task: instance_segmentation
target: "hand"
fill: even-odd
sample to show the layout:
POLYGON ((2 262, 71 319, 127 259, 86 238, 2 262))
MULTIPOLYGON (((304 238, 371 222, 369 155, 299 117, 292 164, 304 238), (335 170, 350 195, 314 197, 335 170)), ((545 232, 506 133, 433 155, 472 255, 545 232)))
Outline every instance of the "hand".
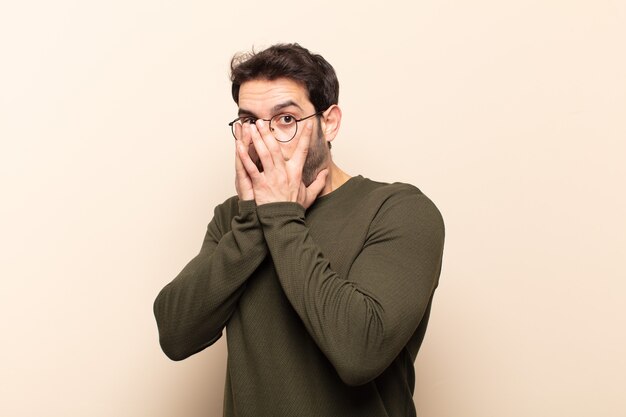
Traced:
POLYGON ((262 120, 257 120, 257 125, 250 125, 250 135, 257 154, 263 166, 263 172, 259 172, 257 167, 250 157, 247 149, 242 142, 237 144, 237 152, 240 160, 251 181, 255 200, 260 205, 275 202, 295 202, 301 205, 306 209, 313 203, 324 187, 328 171, 327 169, 322 170, 308 187, 302 182, 302 171, 308 153, 313 123, 308 120, 301 133, 292 140, 297 141, 295 150, 290 159, 286 161, 282 154, 280 146, 269 129, 266 122, 262 120))
MULTIPOLYGON (((250 200, 254 200, 254 193, 251 180, 247 172, 244 167, 238 152, 238 146, 241 145, 248 156, 249 145, 251 140, 248 127, 242 131, 243 135, 239 135, 242 139, 242 141, 236 140, 235 164, 236 172, 235 185, 238 197, 241 201, 250 200)), ((241 125, 237 125, 236 128, 241 129, 241 125)))

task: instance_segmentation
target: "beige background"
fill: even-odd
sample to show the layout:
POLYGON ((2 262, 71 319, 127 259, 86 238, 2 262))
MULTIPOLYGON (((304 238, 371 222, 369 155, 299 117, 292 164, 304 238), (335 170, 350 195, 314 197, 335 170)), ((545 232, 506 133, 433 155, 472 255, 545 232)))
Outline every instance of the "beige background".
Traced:
POLYGON ((282 2, 216 4, 205 1, 3 1, 0 7, 0 245, 0 416, 119 417, 221 416, 225 351, 223 342, 183 362, 170 362, 160 351, 151 307, 156 294, 198 251, 214 206, 233 193, 232 140, 226 124, 236 113, 227 77, 231 53, 280 41, 297 41, 328 58, 340 77, 344 124, 333 149, 336 161, 349 172, 380 180, 413 182, 435 201, 446 219, 447 237, 443 272, 426 340, 417 362, 416 404, 421 417, 624 416, 626 381, 626 282, 626 168, 626 3, 621 0, 440 1, 282 2))

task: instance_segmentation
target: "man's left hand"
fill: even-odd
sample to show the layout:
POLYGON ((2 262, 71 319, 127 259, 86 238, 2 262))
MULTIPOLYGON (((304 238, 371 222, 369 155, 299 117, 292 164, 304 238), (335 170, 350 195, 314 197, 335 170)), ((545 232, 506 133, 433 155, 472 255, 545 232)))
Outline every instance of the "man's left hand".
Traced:
POLYGON ((260 172, 245 148, 241 143, 237 143, 237 150, 242 163, 251 180, 257 205, 275 202, 295 202, 301 205, 306 209, 313 203, 325 185, 328 169, 321 170, 314 181, 307 187, 302 181, 302 171, 308 153, 313 127, 312 121, 307 121, 300 135, 293 139, 298 141, 292 157, 287 160, 283 157, 280 146, 270 131, 266 122, 258 119, 256 125, 251 125, 250 130, 253 144, 263 166, 263 172, 260 172))

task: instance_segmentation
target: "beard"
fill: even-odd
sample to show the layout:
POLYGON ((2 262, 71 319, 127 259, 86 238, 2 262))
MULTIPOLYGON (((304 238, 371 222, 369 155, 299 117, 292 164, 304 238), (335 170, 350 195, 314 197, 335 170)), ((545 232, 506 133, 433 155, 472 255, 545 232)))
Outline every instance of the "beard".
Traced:
MULTIPOLYGON (((303 166, 302 177, 302 181, 307 188, 316 178, 318 174, 325 166, 329 156, 329 148, 326 142, 323 134, 318 124, 312 136, 305 162, 303 166)), ((259 172, 263 172, 263 166, 260 160, 252 142, 251 141, 249 148, 249 154, 252 160, 256 165, 259 172)))

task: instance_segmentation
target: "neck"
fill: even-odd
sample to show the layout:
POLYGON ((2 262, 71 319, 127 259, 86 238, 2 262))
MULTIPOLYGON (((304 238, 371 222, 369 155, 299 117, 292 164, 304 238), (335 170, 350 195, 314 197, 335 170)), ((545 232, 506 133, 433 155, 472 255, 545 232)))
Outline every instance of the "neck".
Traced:
POLYGON ((335 190, 341 186, 351 178, 351 176, 342 170, 330 159, 328 166, 329 172, 326 178, 326 183, 324 188, 320 194, 320 196, 327 194, 335 190))

